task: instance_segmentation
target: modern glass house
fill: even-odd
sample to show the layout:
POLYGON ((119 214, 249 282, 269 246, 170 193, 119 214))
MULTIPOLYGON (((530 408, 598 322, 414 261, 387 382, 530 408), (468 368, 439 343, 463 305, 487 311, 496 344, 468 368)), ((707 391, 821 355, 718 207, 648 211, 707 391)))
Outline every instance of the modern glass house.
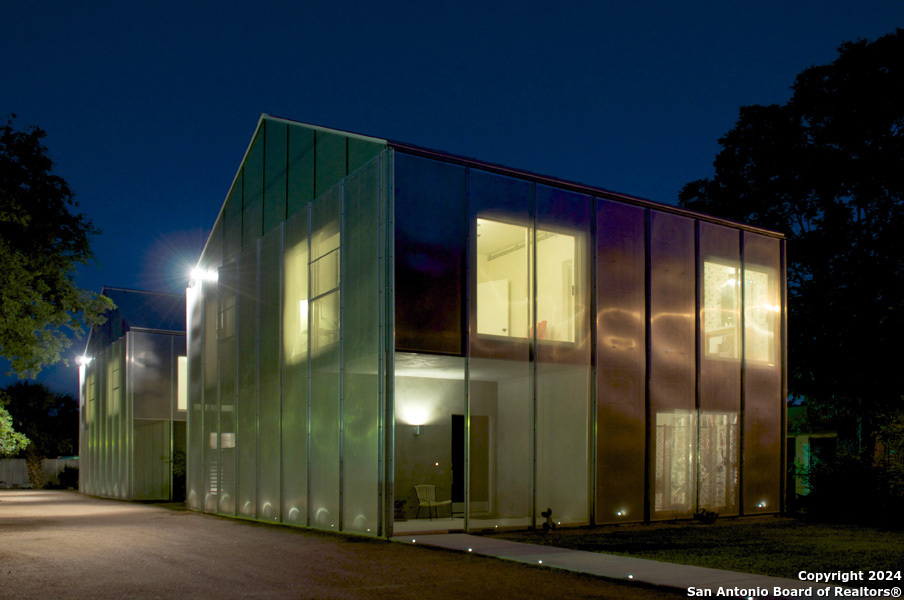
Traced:
POLYGON ((429 530, 469 530, 542 524, 547 508, 562 526, 685 518, 704 508, 727 516, 779 512, 784 486, 785 311, 785 242, 779 234, 612 192, 391 141, 313 126, 263 115, 212 230, 188 294, 189 451, 187 503, 192 510, 377 536, 429 530))
POLYGON ((185 348, 185 297, 177 295, 104 287, 101 293, 113 301, 117 308, 107 312, 105 322, 90 331, 80 366, 80 491, 90 495, 131 500, 161 500, 184 498, 184 459, 186 447, 187 363, 185 348))

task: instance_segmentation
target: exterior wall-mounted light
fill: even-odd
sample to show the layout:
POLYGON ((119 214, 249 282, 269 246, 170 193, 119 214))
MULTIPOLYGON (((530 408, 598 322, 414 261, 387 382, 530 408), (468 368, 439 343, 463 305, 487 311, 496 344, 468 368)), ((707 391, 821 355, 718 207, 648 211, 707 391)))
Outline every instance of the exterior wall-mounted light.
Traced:
POLYGON ((211 269, 203 269, 199 267, 193 267, 190 272, 190 287, 192 287, 198 283, 205 281, 210 282, 216 282, 218 279, 218 271, 211 269))
POLYGON ((78 365, 83 366, 87 366, 93 359, 92 357, 88 357, 88 356, 82 355, 83 356, 78 356, 75 360, 78 365))

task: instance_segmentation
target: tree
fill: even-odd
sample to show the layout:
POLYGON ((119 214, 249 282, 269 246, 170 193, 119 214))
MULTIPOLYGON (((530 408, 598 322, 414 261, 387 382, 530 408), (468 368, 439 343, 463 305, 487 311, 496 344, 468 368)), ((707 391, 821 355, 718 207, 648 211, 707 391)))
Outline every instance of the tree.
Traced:
POLYGON ((904 29, 874 40, 842 43, 834 63, 808 68, 796 76, 791 99, 783 105, 741 107, 737 123, 721 140, 713 177, 688 183, 678 196, 682 206, 781 231, 787 235, 790 393, 805 398, 812 412, 833 419, 848 431, 864 461, 874 459, 883 424, 900 418, 904 382, 900 377, 901 344, 904 339, 904 29))
POLYGON ((68 394, 55 394, 42 384, 33 384, 26 381, 12 384, 0 393, 0 407, 4 407, 12 418, 12 426, 30 440, 25 449, 25 455, 32 485, 36 488, 44 487, 43 459, 78 454, 78 430, 79 424, 78 401, 68 394))
POLYGON ((24 435, 15 431, 12 425, 12 419, 7 410, 0 405, 0 457, 17 454, 26 448, 29 443, 28 438, 24 435))
POLYGON ((71 337, 84 334, 84 327, 102 323, 101 313, 112 306, 109 300, 97 294, 77 288, 73 280, 75 267, 91 259, 90 238, 99 232, 84 215, 71 212, 77 205, 66 182, 51 172, 53 165, 41 141, 47 134, 37 126, 18 132, 13 126, 13 114, 0 129, 0 282, 0 355, 11 361, 11 371, 22 377, 36 375, 44 366, 64 360, 61 353, 71 345, 71 337))

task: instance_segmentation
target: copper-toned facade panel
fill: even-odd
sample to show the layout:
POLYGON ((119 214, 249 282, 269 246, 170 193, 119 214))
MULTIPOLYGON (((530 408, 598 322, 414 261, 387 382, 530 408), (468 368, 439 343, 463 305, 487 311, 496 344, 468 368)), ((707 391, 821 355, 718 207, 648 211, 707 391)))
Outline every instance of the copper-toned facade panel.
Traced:
POLYGON ((701 221, 698 231, 698 418, 699 422, 697 484, 698 508, 717 512, 721 515, 737 515, 738 511, 741 375, 741 295, 740 231, 701 221))
POLYGON ((590 396, 591 346, 589 306, 591 214, 593 197, 537 184, 536 195, 535 263, 535 284, 532 294, 535 304, 535 317, 532 322, 536 352, 536 496, 535 519, 542 520, 542 510, 555 506, 556 522, 573 525, 590 523, 590 396))
POLYGON ((744 309, 744 357, 743 386, 742 513, 749 514, 778 511, 781 503, 780 487, 783 474, 783 457, 781 451, 784 402, 782 395, 782 381, 783 349, 781 341, 781 289, 785 275, 781 271, 781 241, 745 231, 743 235, 743 258, 744 272, 742 290, 744 309))
POLYGON ((597 203, 596 234, 596 389, 597 417, 596 496, 595 517, 597 523, 611 523, 623 521, 640 521, 644 519, 646 413, 645 408, 646 337, 645 212, 643 208, 601 199, 597 203))
POLYGON ((651 464, 648 470, 650 479, 650 519, 657 519, 692 516, 696 502, 696 413, 695 266, 695 233, 693 220, 651 210, 649 240, 649 350, 648 377, 650 444, 648 448, 651 464))

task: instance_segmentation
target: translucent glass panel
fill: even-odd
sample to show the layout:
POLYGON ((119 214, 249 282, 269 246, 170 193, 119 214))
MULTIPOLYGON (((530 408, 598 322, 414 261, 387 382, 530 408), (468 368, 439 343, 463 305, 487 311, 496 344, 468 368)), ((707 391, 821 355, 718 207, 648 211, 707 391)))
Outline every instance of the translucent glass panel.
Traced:
POLYGON ((171 474, 170 476, 171 421, 136 420, 134 426, 134 468, 133 499, 150 500, 168 499, 170 495, 171 474))
POLYGON ((465 221, 466 193, 466 168, 397 153, 395 163, 395 341, 397 349, 452 354, 462 354, 464 268, 466 231, 465 221))
POLYGON ((218 504, 218 424, 218 394, 219 390, 218 369, 218 354, 217 350, 218 332, 217 327, 219 315, 218 302, 218 292, 216 283, 201 283, 203 354, 203 392, 199 409, 201 416, 198 423, 201 435, 194 439, 201 449, 200 463, 201 493, 201 505, 205 511, 215 512, 218 504))
POLYGON ((184 339, 180 337, 177 345, 172 335, 150 333, 131 330, 100 351, 87 367, 84 378, 83 436, 81 442, 84 446, 83 469, 84 491, 96 495, 124 499, 166 500, 171 496, 171 419, 180 417, 175 414, 176 390, 176 349, 184 352, 184 339), (149 425, 159 426, 152 443, 141 428, 149 425))
POLYGON ((467 470, 465 436, 466 394, 464 358, 410 353, 395 353, 394 401, 395 423, 394 497, 396 505, 394 532, 459 529, 464 527, 465 477, 467 470), (439 506, 420 506, 418 488, 422 497, 431 492, 439 506))
POLYGON ((257 517, 258 426, 259 422, 258 406, 259 388, 258 371, 259 351, 259 239, 250 247, 246 249, 239 255, 236 287, 237 303, 237 356, 238 392, 236 414, 235 450, 236 454, 236 511, 239 516, 257 517))
POLYGON ((264 162, 265 131, 262 127, 258 132, 248 152, 243 167, 244 180, 243 187, 242 228, 242 249, 246 248, 260 238, 263 232, 263 218, 264 162))
POLYGON ((384 148, 384 144, 373 142, 352 137, 347 138, 347 151, 348 159, 347 172, 350 175, 377 156, 384 148))
POLYGON ((536 190, 537 214, 535 250, 536 282, 533 294, 536 303, 535 336, 537 362, 536 371, 536 519, 542 519, 541 511, 552 507, 554 520, 561 523, 580 524, 589 522, 590 440, 590 374, 591 354, 589 313, 590 301, 590 264, 589 247, 591 224, 591 197, 539 185, 536 190))
POLYGON ((236 421, 237 391, 237 264, 234 259, 220 267, 218 275, 219 305, 218 332, 219 399, 218 416, 214 434, 212 426, 209 444, 211 452, 215 452, 218 458, 217 483, 218 487, 217 510, 220 514, 236 515, 236 456, 235 439, 237 426, 236 421))
MULTIPOLYGON (((381 513, 382 425, 384 385, 382 359, 385 342, 384 266, 385 163, 379 156, 245 248, 235 259, 220 268, 218 303, 204 345, 206 363, 216 365, 212 378, 218 394, 207 406, 201 443, 206 459, 204 476, 209 492, 205 510, 259 519, 376 535, 383 531, 381 513), (342 302, 347 295, 352 303, 346 307, 342 302)), ((286 140, 290 162, 293 154, 291 134, 286 140)))
POLYGON ((121 498, 125 497, 126 490, 123 484, 124 470, 123 466, 125 449, 123 443, 123 378, 123 359, 125 340, 121 338, 110 347, 107 359, 106 424, 106 441, 108 463, 106 467, 107 487, 110 497, 121 498))
POLYGON ((131 356, 130 364, 133 405, 133 415, 135 419, 145 419, 168 420, 172 419, 173 397, 173 368, 172 335, 131 331, 127 334, 129 339, 131 356))
POLYGON ((315 181, 315 130, 299 127, 288 127, 288 166, 287 183, 288 187, 287 210, 287 215, 290 216, 303 209, 307 209, 308 205, 315 197, 314 191, 315 181))
POLYGON ((696 503, 695 450, 696 440, 696 317, 696 262, 694 220, 652 210, 650 214, 649 282, 649 409, 655 428, 652 453, 652 519, 692 516, 696 503))
POLYGON ((186 473, 186 505, 192 510, 201 510, 203 497, 203 452, 204 444, 202 416, 203 412, 203 355, 211 349, 204 346, 203 325, 203 300, 202 289, 205 284, 201 283, 186 290, 187 316, 187 329, 188 391, 186 473))
POLYGON ((225 230, 225 213, 221 212, 213 226, 211 233, 204 248, 202 256, 198 263, 220 265, 223 261, 225 230))
POLYGON ((740 233, 734 229, 701 222, 699 226, 698 267, 700 271, 698 296, 700 309, 699 326, 700 356, 698 386, 699 423, 697 484, 698 508, 716 511, 721 515, 738 514, 739 459, 740 453, 739 437, 741 383, 741 313, 740 233))
POLYGON ((318 197, 337 184, 344 177, 348 174, 347 163, 347 138, 337 134, 320 131, 316 131, 315 172, 315 185, 314 196, 318 197))
POLYGON ((258 503, 257 512, 258 518, 273 521, 280 520, 281 501, 280 496, 280 480, 281 476, 280 459, 281 397, 280 372, 280 266, 282 251, 282 228, 272 229, 262 240, 260 260, 262 265, 271 265, 260 270, 259 332, 260 374, 258 453, 258 503))
POLYGON ((133 484, 132 497, 136 499, 169 499, 171 495, 171 432, 176 398, 174 382, 176 377, 172 335, 131 331, 127 335, 129 346, 129 384, 133 406, 134 457, 132 470, 133 484))
POLYGON ((283 379, 282 394, 282 517, 284 522, 302 525, 307 525, 307 488, 308 406, 308 327, 309 311, 308 276, 309 260, 308 241, 309 211, 305 209, 297 212, 286 221, 283 264, 282 343, 282 375, 283 379))
POLYGON ((343 309, 341 323, 343 334, 342 428, 343 530, 376 535, 380 527, 379 498, 374 491, 379 489, 380 471, 382 399, 383 384, 381 362, 382 276, 379 250, 384 233, 381 188, 381 163, 376 160, 347 178, 344 183, 344 211, 345 223, 343 247, 342 279, 343 309))
POLYGON ((263 232, 268 232, 285 220, 287 211, 287 165, 288 143, 288 127, 286 123, 266 120, 264 124, 265 145, 264 168, 263 215, 263 232))
MULTIPOLYGON (((223 246, 223 260, 233 258, 240 250, 242 246, 242 226, 244 171, 242 168, 237 175, 235 182, 229 193, 223 211, 224 229, 223 246)), ((220 262, 211 262, 212 265, 217 266, 220 262)))
POLYGON ((597 329, 597 440, 596 523, 644 520, 646 434, 646 325, 645 212, 642 208, 606 200, 598 200, 597 209, 596 259, 597 279, 596 323, 597 329))
MULTIPOLYGON (((311 299, 310 419, 311 429, 309 464, 309 524, 313 527, 336 530, 340 529, 340 409, 341 395, 339 327, 339 290, 333 290, 311 299)), ((314 273, 315 263, 340 248, 341 187, 334 187, 312 206, 310 272, 314 273)))
POLYGON ((751 233, 744 233, 743 263, 744 337, 744 376, 743 399, 744 421, 743 429, 742 500, 744 513, 774 512, 780 509, 780 481, 783 474, 781 448, 783 399, 782 394, 782 354, 780 328, 781 304, 781 252, 780 241, 751 233))

